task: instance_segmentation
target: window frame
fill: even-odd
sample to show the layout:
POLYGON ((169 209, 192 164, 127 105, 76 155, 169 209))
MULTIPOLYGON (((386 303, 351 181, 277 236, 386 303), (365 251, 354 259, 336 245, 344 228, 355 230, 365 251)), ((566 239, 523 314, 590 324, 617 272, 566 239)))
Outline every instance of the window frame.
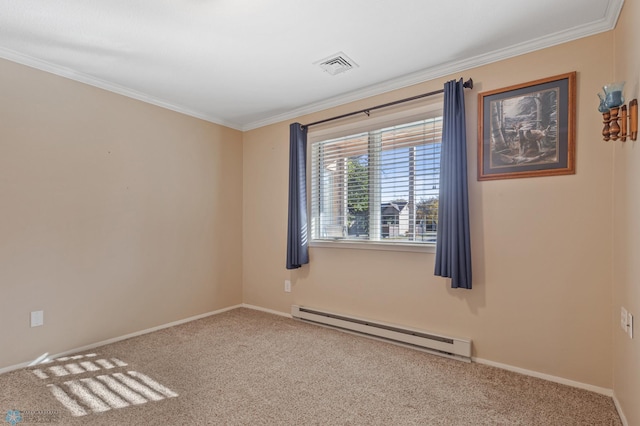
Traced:
MULTIPOLYGON (((338 125, 326 124, 308 129, 307 170, 313 171, 312 151, 314 143, 323 141, 381 129, 392 126, 406 124, 416 121, 439 117, 443 115, 443 95, 437 95, 430 98, 428 102, 418 107, 409 107, 399 108, 395 112, 370 116, 363 120, 362 117, 345 121, 338 125)), ((309 247, 314 248, 331 248, 404 252, 418 252, 435 253, 436 243, 416 243, 408 241, 397 242, 388 242, 373 240, 339 239, 334 240, 320 239, 314 239, 310 229, 309 240, 309 247)), ((308 195, 308 203, 307 210, 309 221, 312 221, 312 187, 311 183, 312 173, 308 173, 307 181, 308 195)))

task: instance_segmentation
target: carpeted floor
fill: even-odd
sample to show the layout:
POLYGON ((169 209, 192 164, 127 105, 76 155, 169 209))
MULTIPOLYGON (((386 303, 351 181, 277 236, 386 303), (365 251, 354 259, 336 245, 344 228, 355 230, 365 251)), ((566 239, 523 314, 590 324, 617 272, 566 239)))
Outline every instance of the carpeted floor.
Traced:
POLYGON ((612 400, 605 396, 478 364, 469 364, 248 309, 237 309, 225 313, 116 343, 49 363, 0 375, 0 424, 130 425, 621 425, 612 400))

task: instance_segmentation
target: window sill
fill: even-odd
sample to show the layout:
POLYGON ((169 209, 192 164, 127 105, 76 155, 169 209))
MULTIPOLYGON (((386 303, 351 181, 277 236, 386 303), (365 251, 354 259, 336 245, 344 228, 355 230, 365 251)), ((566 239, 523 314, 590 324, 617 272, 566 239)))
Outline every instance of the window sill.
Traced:
POLYGON ((400 243, 385 243, 369 241, 333 240, 314 240, 310 242, 310 248, 335 248, 344 249, 367 250, 395 251, 398 252, 411 252, 434 253, 436 252, 435 244, 422 244, 400 243))

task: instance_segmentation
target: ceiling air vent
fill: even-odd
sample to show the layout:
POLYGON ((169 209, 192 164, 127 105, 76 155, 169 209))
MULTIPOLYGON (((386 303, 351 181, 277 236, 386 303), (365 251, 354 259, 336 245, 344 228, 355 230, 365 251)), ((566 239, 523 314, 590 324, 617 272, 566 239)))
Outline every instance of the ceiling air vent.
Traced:
POLYGON ((350 70, 350 69, 358 67, 356 63, 342 52, 338 52, 338 53, 327 58, 321 60, 315 63, 319 65, 323 70, 331 75, 335 75, 350 70))

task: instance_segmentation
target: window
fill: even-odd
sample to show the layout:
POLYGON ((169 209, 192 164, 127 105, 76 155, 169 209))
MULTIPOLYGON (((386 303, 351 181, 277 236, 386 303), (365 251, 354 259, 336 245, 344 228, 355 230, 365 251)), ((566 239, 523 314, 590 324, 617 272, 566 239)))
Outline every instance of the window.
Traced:
POLYGON ((420 120, 331 139, 311 142, 311 241, 334 241, 341 240, 395 244, 435 244, 437 225, 440 151, 442 116, 420 120))

